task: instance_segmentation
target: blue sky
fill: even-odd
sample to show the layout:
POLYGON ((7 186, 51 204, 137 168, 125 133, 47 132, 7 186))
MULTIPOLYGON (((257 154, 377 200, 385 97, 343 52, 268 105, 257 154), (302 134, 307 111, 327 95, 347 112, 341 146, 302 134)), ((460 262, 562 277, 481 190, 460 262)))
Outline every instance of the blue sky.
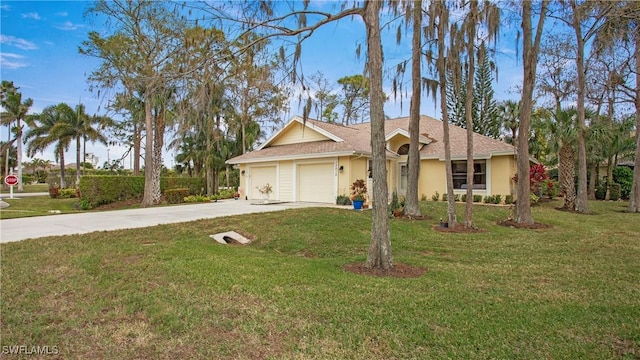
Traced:
MULTIPOLYGON (((48 106, 64 102, 72 106, 82 102, 90 114, 105 115, 104 100, 98 99, 97 94, 89 91, 89 85, 86 81, 87 75, 99 65, 97 60, 78 54, 78 47, 90 31, 102 31, 102 22, 91 23, 82 16, 89 2, 81 1, 1 1, 0 3, 0 79, 14 82, 20 89, 24 98, 31 98, 35 101, 30 113, 37 113, 48 106)), ((320 70, 330 81, 335 82, 341 77, 361 73, 364 62, 355 58, 356 45, 365 41, 364 25, 358 18, 327 25, 316 32, 303 46, 303 65, 306 77, 320 70)), ((513 36, 502 35, 498 45, 499 82, 495 86, 497 100, 515 97, 509 91, 522 80, 521 62, 515 60, 515 42, 513 36)), ((409 38, 399 45, 395 44, 395 26, 393 31, 386 32, 384 49, 387 66, 392 67, 409 53, 409 38)), ((99 157, 99 166, 109 159, 119 158, 126 149, 119 147, 107 147, 97 144, 87 144, 87 151, 99 157)), ((399 102, 389 101, 385 107, 385 112, 392 117, 409 115, 409 102, 407 97, 401 107, 399 102)), ((433 104, 433 99, 423 97, 421 113, 440 118, 439 111, 433 104)), ((35 156, 54 161, 52 150, 35 156)), ((0 127, 0 140, 7 141, 7 127, 0 127)), ((75 156, 71 148, 65 162, 75 162, 75 156)), ((291 115, 300 114, 297 103, 292 103, 291 115)), ((172 166, 169 152, 165 151, 165 166, 172 166)), ((391 82, 387 80, 385 92, 390 94, 391 82)), ((329 2, 320 2, 317 6, 334 5, 329 2)))

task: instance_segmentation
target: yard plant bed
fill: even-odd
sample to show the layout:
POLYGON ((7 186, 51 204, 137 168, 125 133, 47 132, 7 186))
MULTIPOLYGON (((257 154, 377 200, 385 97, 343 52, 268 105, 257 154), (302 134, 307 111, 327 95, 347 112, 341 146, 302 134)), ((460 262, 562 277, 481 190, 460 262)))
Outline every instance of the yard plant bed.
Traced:
MULTIPOLYGON (((590 202, 593 215, 587 217, 554 209, 561 201, 553 201, 531 209, 535 221, 553 226, 544 230, 517 229, 496 224, 510 215, 507 208, 474 206, 474 224, 486 231, 475 233, 442 233, 433 229, 433 221, 391 221, 393 257, 397 272, 423 271, 416 277, 371 276, 346 270, 362 269, 370 241, 371 213, 329 208, 308 208, 230 217, 145 228, 29 240, 2 245, 0 321, 1 345, 56 346, 60 358, 321 359, 440 359, 444 358, 557 359, 632 359, 640 357, 640 251, 638 215, 618 212, 626 203, 590 202), (232 230, 254 235, 249 246, 220 246, 208 235, 232 230)), ((420 212, 437 220, 447 213, 445 202, 422 202, 420 212)), ((465 208, 458 206, 458 219, 465 208)))

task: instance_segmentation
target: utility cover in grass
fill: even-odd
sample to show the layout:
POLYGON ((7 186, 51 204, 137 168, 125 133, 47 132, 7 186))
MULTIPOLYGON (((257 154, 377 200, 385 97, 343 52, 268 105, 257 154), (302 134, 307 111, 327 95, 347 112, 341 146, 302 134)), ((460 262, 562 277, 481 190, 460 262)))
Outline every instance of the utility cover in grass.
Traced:
POLYGON ((229 231, 227 232, 219 233, 210 235, 210 237, 217 241, 218 243, 225 244, 239 244, 243 245, 247 244, 252 241, 234 231, 229 231))

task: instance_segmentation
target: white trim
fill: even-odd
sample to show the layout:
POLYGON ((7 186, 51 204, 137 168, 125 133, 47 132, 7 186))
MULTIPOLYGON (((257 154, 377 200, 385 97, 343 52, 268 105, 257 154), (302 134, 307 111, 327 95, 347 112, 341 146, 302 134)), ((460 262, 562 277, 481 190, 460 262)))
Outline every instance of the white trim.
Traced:
MULTIPOLYGON (((317 153, 306 154, 292 155, 287 155, 272 157, 259 158, 253 159, 249 159, 238 161, 232 161, 232 159, 226 161, 227 164, 247 164, 265 162, 287 161, 294 160, 300 160, 333 157, 346 156, 352 156, 358 154, 362 154, 355 151, 339 151, 341 152, 317 153)), ((364 156, 372 156, 368 154, 364 156)))
MULTIPOLYGON (((387 135, 385 137, 385 142, 389 142, 391 139, 397 135, 402 135, 407 138, 409 139, 410 137, 409 133, 407 130, 400 128, 396 128, 396 129, 392 131, 387 135)), ((425 144, 430 144, 432 141, 428 138, 421 135, 419 135, 418 139, 420 143, 425 144)))
POLYGON ((338 142, 343 142, 344 140, 334 134, 323 129, 313 124, 308 121, 304 122, 302 118, 298 116, 294 116, 287 124, 275 133, 255 150, 260 150, 270 145, 273 140, 283 132, 290 127, 292 123, 296 122, 301 124, 307 128, 317 132, 333 141, 338 142))

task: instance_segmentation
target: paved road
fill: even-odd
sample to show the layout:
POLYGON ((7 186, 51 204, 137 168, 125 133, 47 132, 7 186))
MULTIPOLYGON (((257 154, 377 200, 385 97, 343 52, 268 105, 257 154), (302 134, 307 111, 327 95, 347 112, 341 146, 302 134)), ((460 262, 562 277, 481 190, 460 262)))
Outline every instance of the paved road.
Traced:
POLYGON ((0 243, 4 243, 48 236, 68 235, 86 233, 97 231, 147 227, 162 224, 185 222, 196 220, 243 214, 276 211, 292 208, 311 207, 337 207, 330 204, 306 203, 285 203, 262 205, 256 205, 246 200, 226 200, 212 203, 147 208, 71 214, 64 214, 0 220, 0 243))

